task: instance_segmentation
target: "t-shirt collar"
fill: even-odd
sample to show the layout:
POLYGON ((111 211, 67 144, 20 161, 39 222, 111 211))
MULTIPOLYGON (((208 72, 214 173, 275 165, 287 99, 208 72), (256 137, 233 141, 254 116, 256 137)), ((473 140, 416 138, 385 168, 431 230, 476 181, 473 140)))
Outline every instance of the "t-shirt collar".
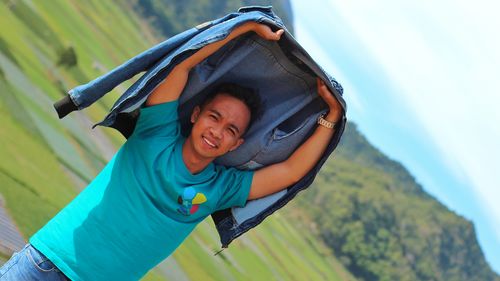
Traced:
POLYGON ((184 162, 182 155, 182 147, 186 139, 184 138, 179 138, 176 144, 175 151, 175 153, 174 151, 176 157, 179 161, 180 171, 181 172, 183 177, 194 179, 199 180, 197 181, 202 181, 209 178, 215 171, 214 163, 212 162, 200 172, 196 174, 192 174, 188 169, 185 163, 184 162))

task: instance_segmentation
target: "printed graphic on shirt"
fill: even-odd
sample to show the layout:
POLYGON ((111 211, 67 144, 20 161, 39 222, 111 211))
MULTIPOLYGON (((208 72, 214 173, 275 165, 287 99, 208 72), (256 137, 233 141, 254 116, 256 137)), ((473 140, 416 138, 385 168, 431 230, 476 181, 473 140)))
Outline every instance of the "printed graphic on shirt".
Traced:
POLYGON ((199 208, 199 205, 207 201, 206 196, 202 193, 198 193, 194 188, 190 187, 184 189, 183 193, 178 197, 178 202, 181 206, 177 209, 179 213, 184 214, 182 215, 188 216, 195 213, 199 208))

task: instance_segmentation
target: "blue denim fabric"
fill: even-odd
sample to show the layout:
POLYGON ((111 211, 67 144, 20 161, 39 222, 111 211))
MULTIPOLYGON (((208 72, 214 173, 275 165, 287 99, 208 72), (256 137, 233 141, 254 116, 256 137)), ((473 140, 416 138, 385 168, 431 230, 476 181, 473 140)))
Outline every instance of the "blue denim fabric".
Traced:
POLYGON ((82 109, 90 105, 122 82, 131 78, 138 73, 147 70, 145 74, 118 99, 107 118, 99 125, 109 125, 115 116, 117 111, 121 111, 145 95, 147 89, 151 90, 149 86, 155 86, 162 81, 165 75, 178 61, 204 46, 224 38, 236 27, 248 21, 253 21, 267 23, 274 23, 275 26, 284 27, 281 21, 272 12, 270 7, 258 7, 252 8, 248 7, 242 9, 238 12, 229 14, 222 18, 198 26, 181 33, 145 51, 104 75, 86 84, 76 87, 69 92, 71 98, 78 108, 82 109), (133 96, 137 98, 130 101, 133 96))
MULTIPOLYGON (((286 29, 281 21, 272 11, 270 7, 245 7, 235 13, 188 30, 169 39, 136 56, 110 72, 84 85, 79 86, 69 91, 69 96, 80 109, 90 105, 119 84, 142 71, 147 70, 117 101, 105 119, 96 125, 109 126, 113 124, 118 113, 137 111, 149 94, 166 76, 175 65, 205 45, 223 39, 236 27, 247 21, 258 21, 269 25, 274 29, 284 28, 285 32, 279 42, 267 41, 252 33, 243 35, 231 41, 192 70, 186 87, 180 98, 179 116, 185 135, 189 128, 189 116, 192 110, 215 85, 221 82, 231 82, 255 89, 267 105, 262 118, 253 123, 245 135, 245 143, 236 150, 216 159, 217 163, 242 169, 255 169, 284 160, 315 130, 317 118, 329 108, 317 94, 315 77, 320 77, 346 110, 342 87, 313 60, 286 29)), ((308 187, 323 164, 336 147, 344 130, 346 120, 345 115, 336 127, 336 132, 323 156, 316 166, 299 182, 276 194, 248 202, 245 207, 217 212, 213 217, 224 248, 235 238, 257 225, 266 217, 285 205, 300 191, 308 187)))
POLYGON ((14 253, 12 257, 0 268, 0 281, 37 281, 41 280, 52 281, 61 281, 70 280, 48 259, 40 252, 33 247, 28 242, 20 252, 14 253))

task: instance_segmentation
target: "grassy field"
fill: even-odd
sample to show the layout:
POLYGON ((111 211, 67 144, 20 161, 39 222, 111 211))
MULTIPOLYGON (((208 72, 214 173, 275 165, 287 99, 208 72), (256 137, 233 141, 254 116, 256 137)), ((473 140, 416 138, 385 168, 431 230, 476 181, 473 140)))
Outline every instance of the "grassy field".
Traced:
MULTIPOLYGON (((90 130, 86 118, 92 122, 100 121, 119 95, 131 83, 125 83, 82 113, 69 115, 63 120, 58 119, 52 107, 52 103, 62 97, 68 89, 90 80, 106 72, 132 56, 161 41, 154 37, 146 22, 141 19, 123 1, 120 5, 110 1, 2 1, 0 5, 0 24, 3 28, 0 40, 0 132, 0 192, 5 198, 7 208, 26 240, 63 207, 97 174, 107 161, 105 150, 116 150, 124 141, 119 134, 110 129, 90 130), (76 50, 78 65, 68 68, 57 64, 60 52, 71 45, 76 50), (102 134, 102 138, 96 138, 97 133, 102 134), (105 140, 108 144, 107 148, 102 145, 105 140)), ((331 252, 305 228, 281 213, 294 211, 294 206, 288 206, 243 236, 218 255, 213 255, 220 247, 218 236, 210 218, 201 223, 194 232, 170 258, 170 264, 175 264, 177 272, 166 273, 158 268, 150 272, 143 280, 174 280, 176 275, 191 280, 355 280, 338 262, 331 252)))

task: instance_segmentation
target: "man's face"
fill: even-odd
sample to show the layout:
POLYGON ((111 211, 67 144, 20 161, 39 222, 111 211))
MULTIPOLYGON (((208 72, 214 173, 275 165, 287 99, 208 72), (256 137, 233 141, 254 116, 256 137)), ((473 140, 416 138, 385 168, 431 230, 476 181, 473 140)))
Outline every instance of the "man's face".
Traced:
POLYGON ((244 102, 234 97, 224 94, 217 94, 214 99, 201 108, 198 105, 193 111, 191 118, 193 126, 190 136, 194 152, 200 157, 207 158, 215 158, 235 149, 244 142, 242 136, 247 128, 250 120, 250 111, 244 102))

